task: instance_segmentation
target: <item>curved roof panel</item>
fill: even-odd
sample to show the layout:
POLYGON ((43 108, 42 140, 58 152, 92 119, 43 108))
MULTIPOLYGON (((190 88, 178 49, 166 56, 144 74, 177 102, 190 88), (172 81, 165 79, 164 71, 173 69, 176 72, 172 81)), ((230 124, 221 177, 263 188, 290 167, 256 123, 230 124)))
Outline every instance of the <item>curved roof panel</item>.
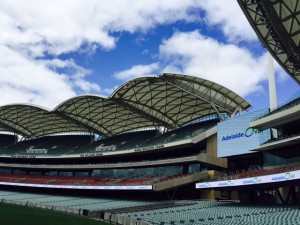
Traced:
POLYGON ((241 7, 248 20, 259 38, 264 47, 266 47, 276 60, 294 80, 300 83, 300 0, 288 0, 290 1, 278 0, 261 1, 255 0, 238 0, 241 7))
POLYGON ((93 95, 85 95, 70 99, 66 101, 57 107, 54 111, 59 112, 65 115, 69 118, 76 120, 85 125, 91 128, 89 129, 104 136, 110 136, 130 130, 137 128, 144 127, 155 126, 160 124, 147 118, 141 116, 133 110, 111 99, 93 95))
POLYGON ((238 95, 226 88, 213 82, 199 78, 186 75, 172 74, 162 74, 155 77, 143 77, 134 79, 124 84, 113 93, 110 97, 112 99, 116 99, 124 104, 137 109, 143 112, 147 115, 154 118, 163 125, 169 127, 176 127, 208 115, 217 113, 226 113, 231 114, 235 112, 237 108, 244 110, 249 108, 250 104, 238 95))
POLYGON ((221 113, 233 114, 237 111, 245 110, 251 107, 250 104, 238 95, 226 88, 213 82, 192 76, 175 74, 162 74, 157 76, 143 77, 137 78, 127 82, 121 86, 108 98, 96 95, 85 95, 72 98, 67 100, 56 107, 53 111, 30 105, 9 105, 0 107, 0 130, 2 129, 15 132, 26 137, 33 137, 65 132, 93 132, 105 136, 111 136, 131 130, 145 127, 162 126, 168 128, 174 128, 185 124, 197 119, 208 116, 212 114, 221 113))
POLYGON ((63 132, 86 132, 86 130, 71 122, 65 119, 46 109, 31 105, 25 105, 18 104, 14 105, 8 105, 0 107, 0 126, 6 128, 6 130, 15 132, 20 134, 26 137, 34 137, 63 132))

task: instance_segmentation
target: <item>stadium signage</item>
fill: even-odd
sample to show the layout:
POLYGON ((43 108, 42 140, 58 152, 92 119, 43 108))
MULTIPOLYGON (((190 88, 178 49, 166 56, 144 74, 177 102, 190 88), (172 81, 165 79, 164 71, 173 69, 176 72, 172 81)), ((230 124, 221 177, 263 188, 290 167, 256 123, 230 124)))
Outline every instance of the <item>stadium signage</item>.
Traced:
POLYGON ((249 178, 231 180, 223 181, 219 181, 200 183, 196 183, 196 189, 211 188, 226 187, 233 186, 254 185, 267 183, 282 182, 292 180, 300 179, 300 170, 296 170, 298 171, 286 172, 288 173, 282 173, 270 175, 261 176, 249 178))
POLYGON ((36 155, 12 155, 11 158, 36 158, 36 155))
POLYGON ((90 157, 97 156, 101 156, 104 154, 102 153, 83 153, 85 154, 80 154, 80 157, 90 157))
POLYGON ((263 131, 250 127, 250 123, 255 119, 262 116, 270 111, 267 109, 263 109, 254 112, 242 115, 238 117, 228 119, 219 123, 218 124, 217 140, 218 144, 218 152, 217 157, 225 157, 244 154, 253 153, 250 151, 259 147, 261 143, 268 141, 271 137, 270 129, 263 130, 263 131))
POLYGON ((249 179, 247 179, 243 180, 243 184, 256 184, 261 182, 261 179, 256 177, 249 179))
POLYGON ((233 140, 233 139, 246 137, 246 138, 250 137, 254 134, 258 134, 263 132, 261 131, 260 130, 249 127, 244 131, 246 132, 238 132, 238 133, 225 136, 222 137, 222 141, 226 141, 233 140))
POLYGON ((37 184, 32 184, 22 183, 4 182, 0 182, 0 185, 16 186, 31 187, 49 188, 66 189, 75 189, 98 190, 152 190, 152 185, 126 186, 89 186, 69 185, 57 185, 37 184))
POLYGON ((198 188, 209 188, 210 187, 210 183, 200 183, 198 186, 198 188))
POLYGON ((57 158, 70 158, 89 157, 94 157, 101 156, 112 155, 125 154, 138 152, 142 151, 146 151, 160 149, 169 147, 173 146, 178 145, 178 142, 172 142, 174 143, 170 143, 153 146, 148 147, 124 150, 115 151, 101 152, 91 153, 71 154, 54 155, 48 154, 50 155, 45 154, 33 155, 12 155, 2 154, 1 157, 12 158, 52 158, 50 159, 57 158))
POLYGON ((274 181, 282 181, 289 180, 295 178, 295 174, 289 172, 284 175, 277 176, 273 176, 272 179, 274 181))
POLYGON ((229 186, 229 183, 227 182, 219 182, 218 185, 220 187, 229 186))
POLYGON ((233 185, 233 181, 229 180, 227 181, 219 182, 218 185, 220 187, 232 186, 233 185))
POLYGON ((145 151, 158 149, 166 147, 162 144, 162 145, 151 146, 142 148, 138 148, 134 150, 136 152, 145 151))

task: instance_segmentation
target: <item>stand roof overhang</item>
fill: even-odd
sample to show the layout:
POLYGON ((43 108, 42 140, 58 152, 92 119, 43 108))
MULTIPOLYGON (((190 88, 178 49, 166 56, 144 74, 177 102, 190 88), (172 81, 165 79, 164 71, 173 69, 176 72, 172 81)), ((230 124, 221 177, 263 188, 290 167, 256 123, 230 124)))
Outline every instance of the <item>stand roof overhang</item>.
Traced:
POLYGON ((22 135, 26 137, 35 137, 58 133, 69 132, 91 132, 105 136, 113 136, 127 131, 145 127, 158 126, 162 126, 168 128, 175 128, 200 118, 219 113, 233 114, 238 110, 240 111, 249 109, 251 105, 239 95, 220 85, 210 81, 196 77, 185 75, 164 73, 157 76, 140 77, 129 81, 123 84, 108 97, 96 95, 87 95, 79 96, 69 99, 62 103, 52 110, 45 109, 31 105, 9 105, 0 107, 0 130, 11 131, 22 135))
POLYGON ((12 105, 7 105, 0 107, 0 130, 13 132, 21 135, 25 137, 35 137, 58 133, 69 132, 86 132, 86 130, 68 120, 47 109, 32 105, 24 104, 16 104, 12 105))
POLYGON ((249 22, 259 38, 263 46, 267 48, 274 58, 296 82, 300 83, 300 10, 300 0, 287 0, 289 1, 281 0, 237 0, 249 22))

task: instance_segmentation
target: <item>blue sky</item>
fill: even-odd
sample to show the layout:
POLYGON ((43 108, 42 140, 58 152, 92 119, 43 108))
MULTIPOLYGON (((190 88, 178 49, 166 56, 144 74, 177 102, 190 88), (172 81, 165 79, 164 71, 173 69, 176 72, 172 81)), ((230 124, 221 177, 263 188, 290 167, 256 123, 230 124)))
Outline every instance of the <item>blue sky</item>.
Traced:
MULTIPOLYGON (((185 74, 197 76, 219 83, 241 95, 250 102, 255 110, 268 106, 268 92, 266 68, 266 50, 261 47, 256 36, 235 0, 222 1, 218 0, 164 0, 112 0, 108 1, 88 0, 41 1, 27 0, 22 1, 6 0, 0 2, 0 58, 0 90, 3 96, 0 100, 0 105, 15 103, 25 103, 36 104, 51 109, 68 98, 83 94, 96 94, 108 96, 115 88, 128 80, 139 76, 160 74, 164 72, 185 74)), ((284 102, 299 89, 298 85, 275 63, 279 105, 284 102)))

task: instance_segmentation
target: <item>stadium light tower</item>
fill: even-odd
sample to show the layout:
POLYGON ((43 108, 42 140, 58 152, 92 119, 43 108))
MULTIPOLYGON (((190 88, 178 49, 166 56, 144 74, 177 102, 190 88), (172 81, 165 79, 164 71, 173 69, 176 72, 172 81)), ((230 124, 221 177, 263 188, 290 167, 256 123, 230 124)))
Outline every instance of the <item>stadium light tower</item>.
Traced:
POLYGON ((274 63, 272 55, 268 52, 267 54, 268 60, 268 66, 269 84, 269 93, 270 107, 270 111, 272 111, 277 108, 277 97, 276 84, 274 68, 274 63))

